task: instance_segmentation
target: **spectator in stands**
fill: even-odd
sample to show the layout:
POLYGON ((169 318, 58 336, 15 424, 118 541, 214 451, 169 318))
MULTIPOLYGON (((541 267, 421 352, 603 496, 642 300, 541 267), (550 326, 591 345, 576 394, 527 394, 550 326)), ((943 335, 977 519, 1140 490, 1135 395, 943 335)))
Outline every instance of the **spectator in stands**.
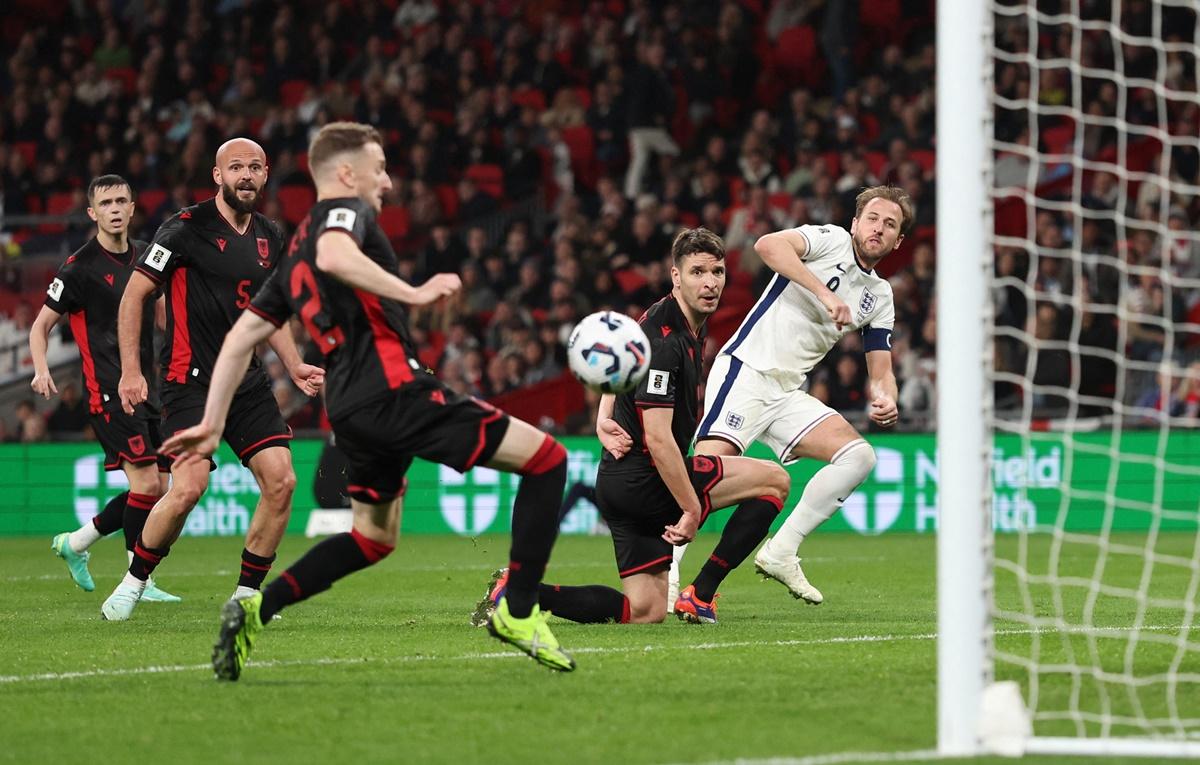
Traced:
POLYGON ((73 382, 68 382, 61 389, 59 393, 59 402, 47 419, 47 429, 51 435, 82 433, 88 424, 89 410, 80 393, 79 387, 73 382))
POLYGON ((497 200, 489 194, 479 189, 475 182, 468 177, 464 176, 458 182, 456 189, 458 200, 458 218, 463 221, 473 221, 484 217, 496 211, 499 206, 497 200))
POLYGON ((640 63, 628 81, 628 119, 630 154, 630 165, 625 178, 624 195, 632 200, 641 192, 643 177, 650 159, 654 154, 679 155, 680 149, 669 133, 674 104, 674 93, 664 66, 665 49, 662 43, 653 40, 640 45, 640 63))
POLYGON ((16 439, 22 443, 38 442, 47 440, 47 431, 46 420, 37 412, 33 400, 26 399, 19 402, 16 408, 16 439))

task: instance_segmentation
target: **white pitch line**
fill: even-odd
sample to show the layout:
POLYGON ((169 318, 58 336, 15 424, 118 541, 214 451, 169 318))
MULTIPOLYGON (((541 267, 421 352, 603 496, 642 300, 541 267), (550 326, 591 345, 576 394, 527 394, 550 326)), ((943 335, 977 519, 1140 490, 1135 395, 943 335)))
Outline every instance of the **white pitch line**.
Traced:
MULTIPOLYGON (((572 654, 626 654, 665 651, 699 651, 732 649, 748 647, 790 647, 936 640, 936 633, 919 633, 908 635, 861 635, 802 640, 781 640, 767 641, 755 640, 699 643, 686 645, 645 645, 584 647, 571 649, 572 654)), ((507 651, 475 652, 449 656, 422 654, 376 658, 366 657, 324 658, 251 662, 247 665, 256 669, 266 669, 297 666, 335 666, 361 664, 377 664, 384 665, 431 661, 471 661, 522 658, 523 654, 507 651)), ((0 675, 0 684, 7 684, 155 674, 178 673, 212 669, 208 664, 160 665, 143 667, 85 670, 60 673, 41 673, 26 675, 0 675)), ((1031 634, 1034 630, 997 630, 996 635, 1014 635, 1031 634)), ((1179 626, 1143 626, 1144 631, 1179 630, 1179 626)))
POLYGON ((924 761, 941 759, 941 755, 935 750, 915 750, 896 752, 848 752, 807 756, 798 758, 792 757, 777 757, 761 759, 740 758, 736 760, 717 761, 703 764, 704 765, 840 765, 852 763, 896 762, 913 761, 924 761))

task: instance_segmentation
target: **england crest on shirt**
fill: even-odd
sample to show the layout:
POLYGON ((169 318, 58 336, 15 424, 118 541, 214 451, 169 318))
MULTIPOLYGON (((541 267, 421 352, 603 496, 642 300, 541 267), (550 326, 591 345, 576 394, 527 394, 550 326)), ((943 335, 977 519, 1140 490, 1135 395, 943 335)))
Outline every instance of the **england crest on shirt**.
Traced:
POLYGON ((875 310, 877 302, 876 296, 868 290, 864 289, 861 296, 859 306, 859 313, 864 316, 868 315, 875 310))

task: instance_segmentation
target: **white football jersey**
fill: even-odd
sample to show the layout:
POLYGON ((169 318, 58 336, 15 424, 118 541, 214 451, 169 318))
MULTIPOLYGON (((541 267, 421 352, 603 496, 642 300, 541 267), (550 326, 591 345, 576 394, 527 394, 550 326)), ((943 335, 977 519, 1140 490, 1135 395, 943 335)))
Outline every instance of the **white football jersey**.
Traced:
POLYGON ((817 297, 802 286, 777 274, 722 350, 758 371, 775 376, 785 389, 800 388, 808 374, 846 333, 863 329, 865 351, 890 350, 895 315, 891 285, 873 270, 865 271, 858 265, 849 231, 834 225, 805 225, 796 229, 808 242, 808 250, 803 260, 807 268, 850 308, 851 323, 838 330, 817 297))

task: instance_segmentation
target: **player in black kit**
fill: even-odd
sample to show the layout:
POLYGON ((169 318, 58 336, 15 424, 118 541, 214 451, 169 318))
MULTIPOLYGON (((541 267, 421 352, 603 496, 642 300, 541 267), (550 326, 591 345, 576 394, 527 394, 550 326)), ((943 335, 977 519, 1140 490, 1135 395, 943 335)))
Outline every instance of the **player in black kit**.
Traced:
MULTIPOLYGON (((540 585, 539 604, 554 615, 579 622, 662 622, 667 612, 668 571, 672 560, 672 546, 687 544, 712 511, 737 504, 715 549, 692 584, 681 592, 674 604, 675 613, 687 621, 716 623, 716 587, 766 536, 791 486, 787 471, 773 462, 743 457, 686 456, 699 418, 698 388, 700 384, 706 319, 716 310, 725 281, 724 243, 706 228, 680 231, 672 244, 672 292, 649 308, 639 322, 651 344, 650 369, 634 391, 618 396, 603 395, 597 412, 597 433, 604 448, 596 482, 597 504, 611 531, 623 592, 601 585, 579 586, 540 585)), ((471 621, 478 622, 511 585, 511 574, 503 568, 495 573, 471 621)))
MULTIPOLYGON (((280 260, 284 241, 279 227, 254 210, 267 179, 266 155, 257 143, 240 137, 224 143, 217 152, 213 177, 220 190, 214 198, 184 209, 162 224, 148 250, 141 255, 122 299, 118 320, 122 375, 118 388, 124 410, 131 411, 146 397, 147 382, 137 363, 144 296, 162 287, 166 300, 166 338, 161 357, 163 413, 162 428, 166 436, 199 422, 215 361, 223 338, 280 260)), ((287 524, 295 479, 288 442, 292 436, 278 409, 265 371, 257 358, 239 382, 232 415, 222 435, 256 479, 262 493, 247 533, 235 598, 256 593, 270 567, 287 524)), ((101 607, 103 616, 111 621, 128 619, 140 597, 145 581, 179 536, 190 513, 206 489, 212 462, 173 465, 171 487, 153 508, 136 546, 128 574, 101 607)), ((297 386, 309 395, 315 395, 323 383, 324 370, 303 363, 287 328, 267 338, 297 386)))
POLYGON ((326 405, 333 432, 349 463, 348 487, 354 513, 353 530, 320 542, 256 596, 226 604, 212 662, 218 678, 236 680, 264 623, 283 608, 328 589, 334 581, 376 562, 394 550, 406 471, 415 456, 465 471, 481 465, 523 476, 513 505, 509 588, 490 625, 493 634, 554 670, 571 671, 576 664, 559 645, 537 605, 537 591, 557 533, 557 513, 566 478, 566 450, 556 440, 528 424, 471 397, 456 394, 420 365, 409 331, 406 305, 427 305, 461 288, 457 274, 438 274, 417 288, 397 277, 398 261, 376 218, 390 184, 380 135, 371 126, 341 122, 325 125, 310 144, 309 159, 319 201, 297 228, 284 260, 225 339, 214 374, 202 423, 164 442, 164 451, 185 450, 175 464, 190 464, 207 458, 216 447, 235 388, 256 344, 295 314, 324 353, 329 368, 326 405))
MULTIPOLYGON (((130 488, 110 500, 101 512, 74 532, 59 534, 53 538, 52 549, 64 560, 75 583, 86 591, 94 591, 94 582, 88 569, 89 547, 102 537, 123 529, 129 557, 151 507, 166 490, 165 466, 158 465, 159 415, 157 392, 153 392, 129 415, 122 410, 117 393, 120 372, 116 327, 118 304, 137 258, 147 248, 145 243, 128 238, 128 225, 134 209, 133 191, 126 180, 114 174, 95 177, 88 186, 88 214, 97 224, 96 235, 64 261, 47 290, 46 300, 30 331, 29 345, 36 372, 30 387, 47 399, 57 391, 46 360, 49 332, 66 313, 79 351, 92 428, 105 453, 104 470, 124 472, 130 488)), ((154 310, 144 312, 139 362, 145 374, 151 370, 154 310)), ((151 580, 142 596, 147 601, 176 602, 181 599, 158 588, 151 580)))

